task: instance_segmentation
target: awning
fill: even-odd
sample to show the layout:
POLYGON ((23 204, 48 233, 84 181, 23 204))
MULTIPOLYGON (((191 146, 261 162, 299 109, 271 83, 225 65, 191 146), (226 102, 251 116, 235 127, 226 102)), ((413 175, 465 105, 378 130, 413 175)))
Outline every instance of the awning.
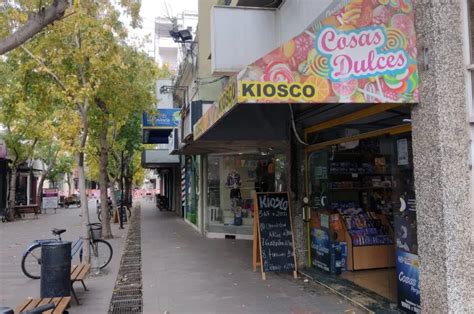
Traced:
MULTIPOLYGON (((182 149, 183 154, 229 153, 250 152, 255 153, 264 152, 269 149, 282 150, 287 147, 290 134, 290 127, 288 118, 290 114, 288 106, 275 106, 271 104, 250 104, 243 106, 238 106, 228 115, 224 115, 218 119, 206 133, 202 133, 198 140, 191 142, 182 149)), ((214 106, 207 112, 216 110, 214 106)))
POLYGON ((411 1, 336 0, 316 19, 314 23, 300 34, 246 67, 230 80, 219 100, 194 126, 194 140, 199 139, 221 119, 245 104, 289 104, 361 104, 418 103, 418 85, 419 81, 416 58, 417 54, 413 7, 411 1))

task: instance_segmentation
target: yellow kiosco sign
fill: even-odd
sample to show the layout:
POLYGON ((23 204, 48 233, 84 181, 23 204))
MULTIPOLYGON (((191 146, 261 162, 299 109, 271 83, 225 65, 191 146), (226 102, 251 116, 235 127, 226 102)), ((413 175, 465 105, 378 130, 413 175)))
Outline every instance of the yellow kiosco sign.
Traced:
POLYGON ((269 82, 247 81, 239 81, 239 89, 238 102, 243 102, 263 100, 277 100, 282 101, 289 100, 310 102, 316 95, 316 90, 315 85, 296 82, 291 83, 283 82, 269 82))

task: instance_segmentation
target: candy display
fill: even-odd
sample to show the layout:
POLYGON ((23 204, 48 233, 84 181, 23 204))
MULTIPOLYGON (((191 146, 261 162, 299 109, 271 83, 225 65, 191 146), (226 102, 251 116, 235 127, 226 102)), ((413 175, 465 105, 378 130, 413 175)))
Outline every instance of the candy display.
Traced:
POLYGON ((386 229, 378 218, 371 213, 365 212, 353 202, 334 202, 332 205, 333 210, 337 210, 341 214, 346 225, 346 227, 352 239, 352 243, 354 246, 375 245, 393 244, 393 238, 388 234, 386 229))
POLYGON ((239 73, 238 80, 248 84, 239 84, 238 102, 272 102, 335 103, 339 102, 350 103, 418 103, 418 85, 419 79, 416 60, 416 42, 413 6, 410 0, 351 0, 343 7, 330 8, 331 12, 326 12, 302 33, 253 63, 239 73), (283 92, 277 97, 271 97, 263 93, 256 96, 243 92, 243 86, 248 86, 252 82, 272 82, 289 85, 280 87, 282 91, 287 90, 303 90, 307 84, 312 86, 317 90, 310 97, 289 95, 283 92))

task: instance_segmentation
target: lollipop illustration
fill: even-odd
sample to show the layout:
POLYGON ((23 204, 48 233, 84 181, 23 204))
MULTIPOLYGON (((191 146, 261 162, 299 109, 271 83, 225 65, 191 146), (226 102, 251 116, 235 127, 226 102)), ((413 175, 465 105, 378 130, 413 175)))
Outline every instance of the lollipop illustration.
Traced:
POLYGON ((286 82, 290 83, 294 81, 293 73, 292 72, 288 65, 281 63, 277 62, 273 62, 269 64, 268 64, 263 75, 263 81, 280 82, 286 82))
POLYGON ((385 50, 396 49, 406 49, 408 45, 407 39, 406 38, 403 33, 399 29, 393 28, 387 28, 387 36, 386 43, 384 48, 385 50))
POLYGON ((328 58, 320 54, 315 50, 317 49, 312 49, 308 56, 308 58, 307 62, 310 72, 316 75, 324 78, 328 77, 329 71, 328 58))

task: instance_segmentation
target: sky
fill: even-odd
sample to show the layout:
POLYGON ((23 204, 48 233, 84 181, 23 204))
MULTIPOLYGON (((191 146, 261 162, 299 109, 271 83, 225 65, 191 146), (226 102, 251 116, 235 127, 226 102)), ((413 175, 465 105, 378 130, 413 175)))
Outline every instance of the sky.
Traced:
POLYGON ((129 29, 130 37, 134 38, 132 42, 136 42, 140 39, 142 40, 149 36, 149 41, 144 48, 147 53, 153 56, 153 43, 152 43, 154 28, 154 21, 156 17, 163 16, 168 16, 167 9, 168 7, 169 15, 174 16, 185 11, 193 11, 197 12, 198 0, 141 0, 142 4, 140 14, 142 18, 142 28, 137 30, 129 29))

